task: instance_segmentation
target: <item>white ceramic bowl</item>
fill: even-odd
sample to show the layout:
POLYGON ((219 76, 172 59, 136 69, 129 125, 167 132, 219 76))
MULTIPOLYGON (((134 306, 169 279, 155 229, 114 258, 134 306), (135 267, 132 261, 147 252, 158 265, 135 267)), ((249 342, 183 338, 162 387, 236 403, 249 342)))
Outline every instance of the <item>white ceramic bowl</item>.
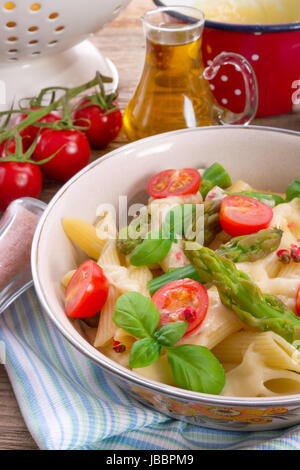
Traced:
POLYGON ((276 129, 253 127, 210 127, 172 132, 141 140, 121 148, 92 163, 66 184, 51 201, 40 222, 34 238, 32 252, 32 268, 35 287, 44 309, 60 331, 72 344, 101 367, 132 395, 144 403, 176 418, 210 427, 225 429, 262 430, 286 427, 300 422, 300 395, 286 397, 264 398, 232 398, 201 394, 172 387, 146 379, 110 360, 90 345, 75 329, 64 313, 63 306, 63 295, 60 285, 60 279, 65 272, 75 267, 74 251, 63 231, 61 221, 63 217, 78 217, 93 223, 98 203, 109 202, 117 206, 119 194, 128 195, 129 201, 143 201, 147 181, 151 175, 166 168, 205 167, 217 161, 224 165, 234 180, 242 178, 256 187, 279 191, 284 191, 286 187, 300 173, 300 134, 276 129))

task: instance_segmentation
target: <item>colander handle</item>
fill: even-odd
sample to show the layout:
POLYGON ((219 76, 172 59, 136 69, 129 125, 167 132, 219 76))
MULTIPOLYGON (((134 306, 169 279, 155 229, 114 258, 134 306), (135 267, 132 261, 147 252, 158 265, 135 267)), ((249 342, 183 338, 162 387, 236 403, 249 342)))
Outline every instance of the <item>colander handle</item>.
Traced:
POLYGON ((0 221, 0 314, 20 295, 33 284, 30 263, 32 240, 39 220, 47 204, 32 198, 22 198, 14 201, 10 204, 4 213, 0 221))
POLYGON ((221 67, 221 66, 229 64, 234 65, 236 69, 242 73, 244 79, 245 87, 246 101, 244 111, 241 113, 235 113, 217 106, 214 107, 215 115, 215 119, 218 124, 243 125, 249 124, 255 117, 258 106, 258 87, 255 73, 251 65, 245 57, 235 53, 223 52, 216 56, 215 58, 209 66, 203 71, 203 77, 208 80, 214 79, 221 67))

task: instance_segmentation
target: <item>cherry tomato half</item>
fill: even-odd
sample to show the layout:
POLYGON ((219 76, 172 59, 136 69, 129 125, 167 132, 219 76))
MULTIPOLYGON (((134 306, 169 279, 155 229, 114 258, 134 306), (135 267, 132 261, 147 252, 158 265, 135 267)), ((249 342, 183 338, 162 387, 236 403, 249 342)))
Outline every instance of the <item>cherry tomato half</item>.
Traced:
POLYGON ((101 310, 107 300, 109 285, 108 281, 101 267, 94 260, 88 260, 83 263, 76 271, 73 275, 66 289, 65 296, 65 312, 67 316, 78 318, 86 318, 94 316, 101 310))
MULTIPOLYGON (((30 125, 20 132, 21 137, 22 135, 23 144, 25 151, 30 147, 36 138, 38 134, 42 129, 33 125, 30 125)), ((39 120, 38 122, 45 123, 52 123, 62 119, 60 113, 54 110, 39 120)), ((25 113, 21 113, 16 116, 14 122, 15 126, 19 124, 29 116, 25 113)), ((41 107, 34 107, 30 110, 37 110, 41 109, 41 107)))
POLYGON ((177 170, 171 169, 163 171, 153 176, 149 181, 147 187, 148 194, 154 198, 164 198, 170 196, 178 196, 192 194, 196 194, 199 189, 201 181, 201 176, 199 172, 192 168, 177 170))
POLYGON ((296 301, 296 315, 300 317, 300 285, 297 292, 296 301))
POLYGON ((60 130, 46 129, 40 135, 33 155, 34 161, 40 161, 48 158, 58 152, 51 160, 41 165, 41 169, 45 175, 58 181, 65 182, 82 169, 89 163, 90 155, 90 148, 89 143, 86 137, 82 132, 75 130, 60 130))
POLYGON ((117 102, 112 103, 116 106, 116 111, 104 110, 99 106, 91 103, 88 99, 84 99, 79 104, 75 112, 73 117, 75 125, 80 126, 87 127, 87 129, 83 131, 88 139, 92 148, 97 149, 105 147, 117 137, 121 130, 122 126, 122 115, 117 102), (90 121, 90 127, 89 124, 86 120, 90 121))
POLYGON ((42 176, 40 168, 34 164, 26 162, 3 162, 2 164, 0 159, 0 208, 3 212, 12 201, 21 197, 29 197, 38 198, 42 188, 42 176))
POLYGON ((162 287, 153 295, 152 300, 158 309, 160 314, 160 321, 158 327, 171 322, 182 321, 187 321, 189 325, 185 335, 186 336, 199 327, 206 315, 209 301, 207 291, 199 282, 189 279, 184 279, 171 282, 162 287))
POLYGON ((255 233, 268 227, 273 217, 273 211, 269 206, 253 198, 241 195, 231 195, 226 197, 222 200, 220 212, 220 223, 224 231, 233 237, 255 233))

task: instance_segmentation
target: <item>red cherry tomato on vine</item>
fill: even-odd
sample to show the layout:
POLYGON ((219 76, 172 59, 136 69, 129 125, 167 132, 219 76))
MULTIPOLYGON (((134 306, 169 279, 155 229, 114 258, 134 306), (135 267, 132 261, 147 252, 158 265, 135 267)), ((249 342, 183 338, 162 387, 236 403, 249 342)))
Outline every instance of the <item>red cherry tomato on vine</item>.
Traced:
POLYGON ((72 277, 66 289, 65 296, 65 311, 66 315, 76 318, 85 318, 95 316, 102 308, 107 300, 109 285, 108 281, 101 267, 97 263, 92 260, 88 260, 81 265, 76 271, 72 277))
POLYGON ((190 279, 184 279, 182 280, 174 281, 167 284, 161 288, 153 295, 152 300, 158 309, 160 314, 160 321, 158 327, 172 322, 183 321, 187 321, 189 325, 184 336, 189 334, 198 328, 203 321, 206 315, 209 301, 207 292, 204 286, 198 282, 190 279))
POLYGON ((58 181, 65 182, 82 169, 89 163, 90 155, 90 148, 89 143, 86 137, 82 132, 75 130, 56 130, 48 129, 43 131, 39 137, 33 156, 35 161, 40 161, 50 157, 59 151, 53 158, 46 163, 41 165, 41 169, 45 175, 58 181))
POLYGON ((34 164, 26 162, 0 162, 0 208, 3 212, 12 201, 21 197, 29 197, 38 198, 42 188, 42 176, 40 168, 34 164))
POLYGON ((199 172, 192 168, 185 168, 187 169, 175 170, 173 169, 165 170, 153 176, 149 181, 147 187, 148 194, 154 198, 163 198, 171 196, 180 196, 192 194, 196 194, 199 189, 201 181, 201 176, 199 172))
MULTIPOLYGON (((25 151, 30 147, 35 140, 38 134, 42 129, 33 125, 30 125, 20 132, 22 138, 25 151)), ((62 119, 62 118, 59 112, 54 110, 39 120, 38 122, 45 123, 53 123, 57 121, 62 119)), ((21 113, 15 117, 14 124, 15 126, 19 124, 29 116, 25 113, 21 113)), ((41 109, 41 107, 34 107, 30 110, 37 110, 41 109)))
POLYGON ((74 125, 88 127, 87 129, 83 130, 89 141, 92 148, 99 149, 105 147, 117 137, 121 130, 122 126, 122 115, 120 110, 116 101, 112 104, 118 109, 107 114, 105 113, 109 110, 103 110, 100 106, 93 104, 87 99, 82 99, 74 113, 74 125), (90 121, 90 128, 88 123, 86 120, 90 121), (82 106, 87 106, 82 109, 81 110, 82 106))
POLYGON ((16 149, 16 143, 14 139, 11 139, 8 144, 8 140, 3 141, 0 145, 0 158, 6 157, 8 156, 7 151, 8 151, 13 154, 15 153, 16 149))
POLYGON ((226 197, 222 200, 220 212, 220 223, 224 231, 233 237, 255 233, 268 227, 273 217, 273 211, 269 206, 253 198, 241 195, 231 195, 226 197))

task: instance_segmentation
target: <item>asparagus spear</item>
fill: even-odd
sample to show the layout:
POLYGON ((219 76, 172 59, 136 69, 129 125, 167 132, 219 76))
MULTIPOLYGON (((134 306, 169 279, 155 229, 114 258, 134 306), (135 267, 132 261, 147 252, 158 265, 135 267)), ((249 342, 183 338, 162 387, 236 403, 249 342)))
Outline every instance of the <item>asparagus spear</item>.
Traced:
POLYGON ((151 296, 158 290, 165 285, 169 283, 174 281, 188 278, 202 283, 202 281, 199 276, 198 272, 192 264, 189 264, 183 267, 173 269, 162 275, 153 279, 148 282, 148 288, 150 292, 151 296))
POLYGON ((201 194, 204 200, 209 191, 215 186, 219 186, 221 188, 225 189, 232 185, 231 180, 229 175, 225 169, 218 163, 215 163, 206 169, 202 175, 201 184, 199 189, 201 194))
POLYGON ((275 228, 270 229, 265 229, 253 234, 233 238, 227 243, 221 246, 216 252, 220 255, 225 257, 236 263, 246 261, 253 262, 264 257, 278 249, 283 234, 282 230, 275 228))
POLYGON ((122 254, 127 255, 131 253, 138 245, 142 243, 143 239, 141 237, 137 238, 130 238, 129 233, 128 234, 129 228, 127 227, 123 227, 120 231, 118 236, 117 243, 117 248, 122 254))
POLYGON ((210 244, 214 239, 218 233, 222 230, 219 219, 220 208, 221 204, 221 200, 211 200, 204 202, 204 245, 206 246, 210 244))
POLYGON ((272 295, 262 293, 259 288, 246 273, 238 270, 233 262, 217 254, 208 248, 204 248, 194 242, 192 247, 187 244, 190 242, 184 242, 185 253, 197 270, 201 279, 208 283, 212 283, 217 287, 222 303, 236 313, 242 322, 251 327, 264 331, 273 331, 290 342, 300 338, 300 319, 291 311, 276 297, 272 295))
POLYGON ((256 192, 252 191, 241 191, 243 192, 239 192, 233 193, 229 192, 228 194, 232 194, 248 196, 263 202, 271 207, 275 207, 276 205, 281 204, 285 202, 283 198, 280 196, 275 194, 263 193, 256 192))
MULTIPOLYGON (((217 234, 221 231, 221 227, 219 221, 219 214, 221 202, 220 200, 212 200, 210 201, 205 201, 204 206, 204 244, 209 245, 213 240, 217 234)), ((144 236, 132 238, 130 235, 130 224, 128 227, 124 227, 120 230, 119 235, 117 241, 117 247, 119 251, 125 255, 129 254, 139 245, 143 242, 144 236)), ((193 218, 194 225, 198 220, 193 218)), ((150 223, 150 216, 149 214, 148 223, 150 223)), ((195 231, 195 227, 193 225, 193 231, 195 231)), ((138 234, 138 226, 136 231, 138 234)))
POLYGON ((126 227, 124 227, 120 230, 117 241, 117 248, 122 254, 127 255, 131 253, 136 247, 142 243, 148 230, 149 225, 150 221, 150 215, 147 214, 141 217, 139 222, 135 219, 126 227), (136 237, 132 237, 132 233, 134 233, 136 237), (134 230, 129 230, 132 228, 134 230))
MULTIPOLYGON (((231 239, 228 243, 220 246, 216 253, 234 262, 253 262, 263 258, 277 249, 280 244, 283 232, 279 229, 273 228, 275 229, 266 229, 251 235, 242 236, 231 239)), ((199 276, 198 272, 192 264, 185 265, 187 266, 174 269, 148 282, 148 287, 151 295, 166 284, 176 280, 188 278, 204 283, 199 276)))
POLYGON ((299 178, 295 180, 288 186, 288 187, 286 191, 286 202, 288 202, 292 200, 297 197, 298 199, 300 196, 300 180, 299 178))
MULTIPOLYGON (((213 240, 217 234, 217 233, 221 231, 221 227, 219 221, 219 215, 221 204, 221 200, 213 200, 205 201, 204 204, 203 213, 201 213, 201 218, 197 217, 197 211, 192 211, 191 215, 190 220, 185 220, 184 211, 184 204, 177 206, 170 211, 174 211, 178 208, 182 210, 182 214, 181 221, 182 227, 179 231, 181 234, 184 233, 187 239, 193 241, 195 238, 189 238, 189 229, 185 230, 185 225, 190 225, 193 234, 198 233, 201 229, 204 230, 204 245, 209 245, 213 240)), ((165 233, 171 232, 170 227, 170 222, 166 226, 167 229, 165 233)), ((172 217, 168 213, 166 220, 168 219, 168 214, 171 221, 172 217)))

